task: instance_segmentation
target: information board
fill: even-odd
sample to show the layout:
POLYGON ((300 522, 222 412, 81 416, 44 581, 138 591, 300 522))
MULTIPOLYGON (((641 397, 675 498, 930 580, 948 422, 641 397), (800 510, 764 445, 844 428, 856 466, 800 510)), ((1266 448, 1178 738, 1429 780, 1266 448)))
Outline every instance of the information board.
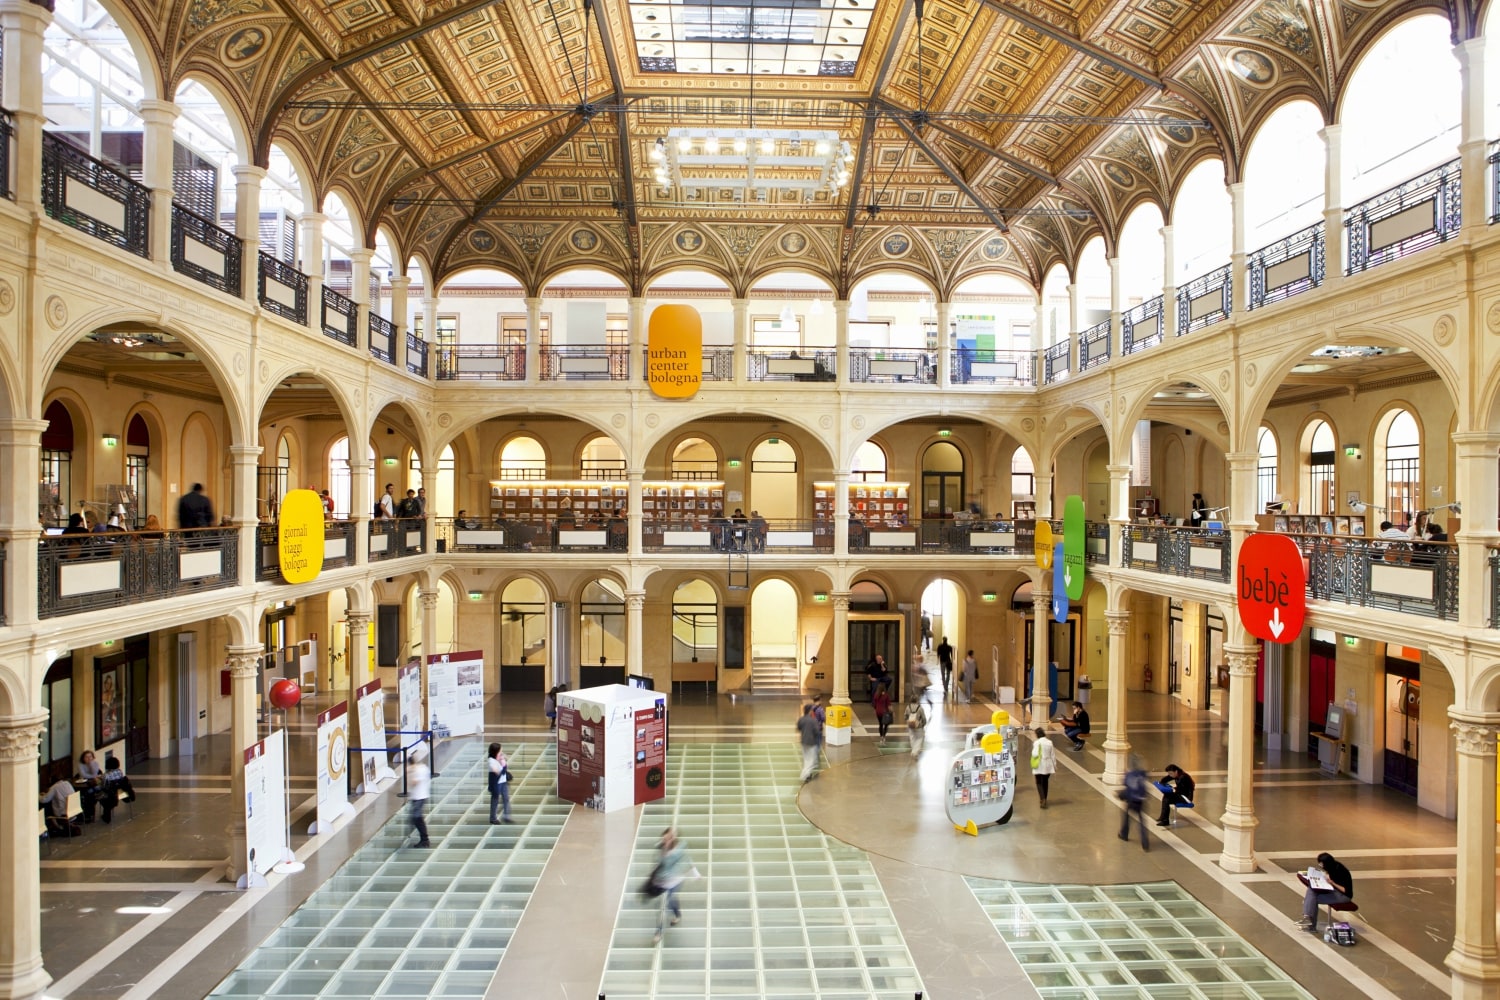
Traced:
POLYGON ((340 702, 319 714, 317 722, 317 748, 316 819, 309 827, 309 835, 330 833, 337 822, 353 813, 347 796, 348 738, 348 702, 340 702))
POLYGON ((378 678, 360 688, 356 694, 356 708, 359 725, 359 745, 367 749, 360 752, 360 764, 359 791, 372 792, 379 781, 396 776, 388 763, 388 753, 383 749, 388 747, 385 726, 385 696, 378 678))
POLYGON ((484 663, 482 651, 466 651, 444 654, 434 654, 427 657, 429 693, 428 702, 428 726, 437 738, 467 735, 482 732, 484 703, 483 676, 484 663))
POLYGON ((287 832, 285 731, 279 729, 243 751, 244 767, 244 802, 246 834, 246 872, 262 876, 286 856, 287 832))

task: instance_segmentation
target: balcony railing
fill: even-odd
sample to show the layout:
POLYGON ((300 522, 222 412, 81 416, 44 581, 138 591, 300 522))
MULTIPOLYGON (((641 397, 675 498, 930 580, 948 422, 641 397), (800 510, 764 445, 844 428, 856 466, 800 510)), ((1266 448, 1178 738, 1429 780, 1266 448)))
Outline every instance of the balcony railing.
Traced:
POLYGON ((1490 601, 1489 628, 1500 628, 1500 550, 1491 550, 1488 561, 1490 572, 1490 601))
POLYGON ((850 381, 856 383, 886 383, 935 384, 937 380, 935 355, 921 350, 859 347, 850 347, 849 351, 850 381))
POLYGON ((807 352, 785 349, 750 348, 747 356, 748 378, 753 381, 833 382, 837 377, 836 352, 827 350, 807 352))
POLYGON ((1226 533, 1152 525, 1127 525, 1122 528, 1122 555, 1124 568, 1144 570, 1177 576, 1227 582, 1230 577, 1230 536, 1226 533))
POLYGON ((1449 543, 1422 543, 1388 542, 1375 539, 1331 538, 1321 535, 1293 535, 1308 564, 1307 594, 1310 599, 1389 610, 1445 620, 1456 620, 1458 609, 1459 570, 1456 546, 1449 543))
POLYGON ((423 378, 428 377, 428 360, 429 354, 427 342, 408 331, 405 335, 405 365, 407 372, 423 378))
POLYGON ((440 345, 436 349, 436 379, 443 381, 515 381, 524 379, 526 348, 520 345, 440 345))
POLYGON ((0 108, 0 196, 14 201, 15 194, 11 180, 12 138, 14 132, 10 112, 0 108))
POLYGON ((308 284, 306 275, 290 265, 262 251, 259 256, 258 300, 261 308, 300 325, 305 325, 307 321, 307 310, 308 284))
POLYGON ((237 529, 217 527, 160 533, 114 533, 46 537, 38 547, 38 616, 48 618, 134 604, 186 594, 237 586, 239 537, 237 529))
POLYGON ((1099 565, 1108 565, 1109 561, 1111 528, 1110 522, 1100 522, 1088 521, 1085 526, 1085 561, 1090 564, 1099 565))
MULTIPOLYGON (((344 519, 325 519, 324 524, 325 537, 322 569, 328 570, 355 565, 353 541, 355 536, 354 522, 344 519)), ((260 581, 275 581, 280 579, 278 528, 275 524, 261 524, 257 528, 256 561, 256 579, 260 581)))
POLYGON ((1490 207, 1489 222, 1493 224, 1500 221, 1500 138, 1489 143, 1488 161, 1490 176, 1490 207))
POLYGON ((404 557, 423 553, 426 549, 426 520, 422 518, 405 518, 401 519, 378 519, 369 521, 368 560, 372 562, 404 557))
POLYGON ((243 296, 242 277, 243 240, 207 220, 175 204, 171 208, 171 257, 175 271, 223 292, 239 297, 243 296))
POLYGON ((1459 160, 1453 160, 1348 209, 1345 215, 1345 226, 1348 233, 1348 273, 1352 274, 1433 246, 1458 234, 1461 224, 1460 169, 1459 160))
MULTIPOLYGON (((719 381, 733 381, 734 348, 730 347, 705 347, 702 352, 702 369, 701 378, 702 382, 719 381)), ((641 363, 643 372, 649 372, 649 349, 641 348, 641 363)))
POLYGON ((575 380, 593 380, 624 381, 629 379, 629 351, 626 346, 594 345, 563 345, 542 349, 539 354, 540 379, 546 381, 575 380))
POLYGON ((986 349, 958 348, 950 353, 950 379, 955 384, 978 384, 1034 386, 1036 382, 1036 355, 1034 351, 1006 351, 986 349))
POLYGON ((1231 266, 1226 265, 1193 280, 1178 290, 1178 336, 1185 335, 1228 318, 1232 308, 1232 289, 1231 266))
POLYGON ((44 133, 42 139, 42 196, 47 216, 143 258, 149 256, 150 190, 124 174, 79 150, 54 133, 44 133))
POLYGON ((1251 254, 1248 259, 1249 290, 1247 308, 1252 310, 1320 286, 1325 278, 1325 244, 1323 223, 1319 222, 1251 254))
POLYGON ((1125 311, 1122 316, 1123 350, 1126 355, 1160 344, 1164 335, 1164 324, 1163 297, 1157 296, 1125 311))
POLYGON ((1111 320, 1106 320, 1087 329, 1081 333, 1079 342, 1080 352, 1080 371, 1086 371, 1109 360, 1111 355, 1111 320))
POLYGON ((5 571, 6 555, 6 544, 5 540, 0 540, 0 626, 7 624, 6 612, 7 602, 6 579, 8 575, 5 571))
POLYGON ((1066 339, 1046 349, 1043 356, 1044 372, 1044 384, 1051 384, 1066 378, 1070 370, 1070 353, 1071 345, 1070 341, 1066 339))
POLYGON ((368 349, 371 356, 382 362, 394 364, 395 326, 390 322, 371 310, 368 316, 367 328, 368 332, 368 349))
POLYGON ((321 328, 325 336, 351 347, 357 346, 357 306, 354 301, 325 285, 322 290, 321 317, 321 328))

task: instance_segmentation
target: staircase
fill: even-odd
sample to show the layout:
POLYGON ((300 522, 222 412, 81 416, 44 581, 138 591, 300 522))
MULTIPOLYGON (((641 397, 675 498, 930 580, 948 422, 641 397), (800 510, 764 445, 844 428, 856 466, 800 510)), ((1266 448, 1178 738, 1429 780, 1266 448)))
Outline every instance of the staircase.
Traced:
POLYGON ((751 688, 754 695, 761 696, 785 696, 796 697, 801 695, 801 671, 795 658, 753 657, 751 664, 751 688))

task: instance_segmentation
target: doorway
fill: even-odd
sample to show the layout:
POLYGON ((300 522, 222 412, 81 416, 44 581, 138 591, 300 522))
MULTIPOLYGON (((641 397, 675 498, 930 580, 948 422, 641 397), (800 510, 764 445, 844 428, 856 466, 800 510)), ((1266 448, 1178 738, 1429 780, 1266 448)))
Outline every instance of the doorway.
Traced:
POLYGON ((1308 753, 1315 756, 1318 751, 1317 741, 1312 733, 1323 733, 1329 704, 1335 700, 1336 647, 1333 642, 1319 639, 1315 636, 1310 642, 1308 695, 1307 704, 1308 734, 1306 740, 1308 753))
POLYGON ((889 692, 893 702, 899 702, 905 691, 902 651, 905 647, 902 616, 897 615, 867 616, 851 614, 848 629, 850 699, 869 701, 871 697, 864 671, 865 666, 878 654, 883 656, 895 686, 889 692))
POLYGON ((943 541, 945 522, 951 520, 955 512, 964 509, 965 480, 963 455, 955 445, 945 441, 940 441, 925 449, 922 460, 922 495, 920 512, 923 544, 936 545, 943 541))
POLYGON ((499 688, 502 692, 545 691, 548 654, 546 594, 536 580, 518 579, 507 585, 502 592, 499 627, 500 651, 499 688))
MULTIPOLYGON (((1395 655, 1388 651, 1386 656, 1384 686, 1386 719, 1384 757, 1384 785, 1414 798, 1418 792, 1418 766, 1420 754, 1420 668, 1418 663, 1395 655)), ((1404 652, 1404 647, 1390 647, 1404 652)))

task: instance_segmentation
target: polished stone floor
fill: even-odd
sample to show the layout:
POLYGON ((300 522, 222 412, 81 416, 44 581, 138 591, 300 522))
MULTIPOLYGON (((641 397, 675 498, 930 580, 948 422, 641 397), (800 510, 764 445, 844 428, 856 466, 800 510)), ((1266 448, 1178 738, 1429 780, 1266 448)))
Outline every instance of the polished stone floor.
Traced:
POLYGON ((1119 804, 1099 779, 1103 755, 1061 753, 1047 811, 1039 810, 1024 763, 1014 819, 972 837, 955 833, 940 808, 948 763, 971 726, 985 722, 995 706, 987 701, 935 709, 926 753, 914 761, 897 738, 880 747, 867 704, 858 706, 853 745, 829 748, 821 777, 799 787, 793 701, 693 694, 673 699, 670 795, 661 803, 604 815, 558 803, 551 794, 549 737, 536 695, 490 699, 485 738, 502 738, 527 768, 517 790, 515 827, 489 827, 478 739, 454 741, 439 751, 431 853, 407 849, 403 801, 390 791, 357 799, 357 815, 328 836, 309 838, 314 698, 292 717, 293 847, 308 868, 244 893, 220 881, 229 798, 226 739, 205 740, 195 758, 146 762, 132 772, 140 797, 133 811, 43 848, 43 946, 56 997, 349 996, 631 997, 666 996, 799 997, 951 997, 1296 996, 1440 997, 1448 994, 1443 959, 1452 936, 1455 827, 1386 789, 1321 776, 1306 756, 1259 752, 1256 758, 1257 872, 1232 877, 1217 867, 1226 760, 1223 722, 1162 697, 1129 695, 1130 740, 1154 771, 1175 761, 1198 778, 1197 807, 1154 841, 1150 854, 1117 839, 1119 804), (1101 906, 1160 892, 1208 914, 1176 929, 1211 929, 1215 959, 1241 961, 1261 979, 1188 983, 1140 985, 1141 951, 1121 946, 1121 961, 1092 963, 1088 981, 1064 983, 1034 975, 1050 964, 993 920, 1000 892, 1048 895, 1102 893, 1052 928, 1092 956, 1101 906), (1295 929, 1301 900, 1292 874, 1325 849, 1344 859, 1357 879, 1359 947, 1339 950, 1295 929), (684 920, 653 945, 655 914, 636 894, 661 829, 678 826, 704 877, 683 891, 684 920))

